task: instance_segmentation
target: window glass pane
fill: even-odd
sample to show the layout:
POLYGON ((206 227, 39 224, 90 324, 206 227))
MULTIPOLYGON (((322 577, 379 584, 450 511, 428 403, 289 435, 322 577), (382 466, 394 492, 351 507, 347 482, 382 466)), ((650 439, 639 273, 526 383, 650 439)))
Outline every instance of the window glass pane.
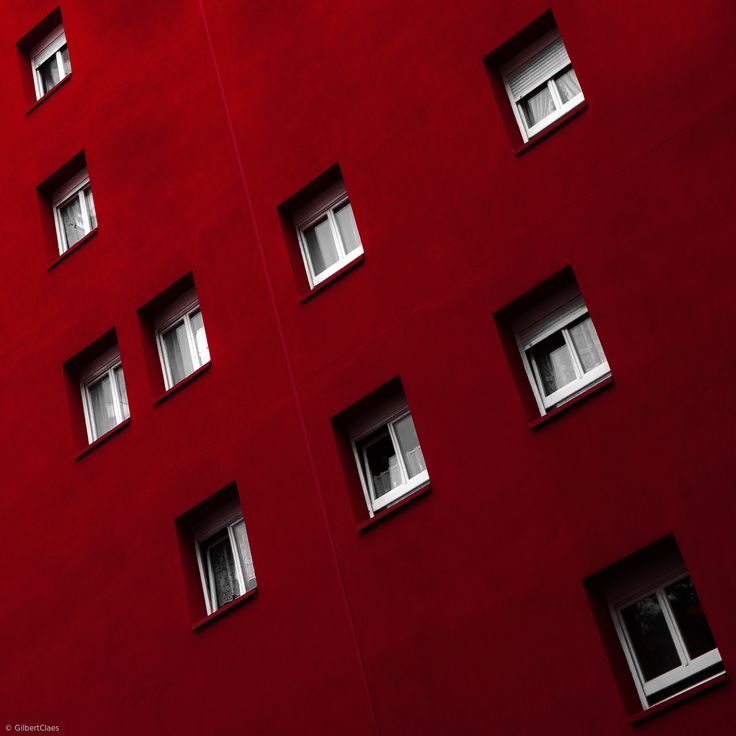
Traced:
POLYGON ((308 255, 315 277, 338 261, 339 257, 337 249, 328 220, 325 219, 316 225, 304 231, 304 235, 307 247, 308 255))
POLYGON ((210 355, 202 318, 200 310, 190 314, 190 320, 196 346, 199 365, 203 365, 210 361, 210 355))
POLYGON ((68 48, 65 44, 60 50, 64 72, 65 77, 71 72, 71 69, 68 48))
POLYGON ((171 381, 173 385, 192 373, 194 369, 184 322, 182 321, 163 335, 164 348, 168 359, 171 381))
POLYGON ((681 665, 680 660, 656 595, 652 594, 621 610, 621 614, 643 676, 645 680, 650 680, 681 665))
POLYGON ((585 372, 587 372, 604 362, 605 358, 603 351, 594 326, 589 316, 585 317, 568 328, 569 334, 585 372))
POLYGON ((60 81, 57 61, 55 55, 53 55, 37 68, 40 76, 42 89, 43 93, 47 92, 60 81))
POLYGON ((233 526, 233 531, 236 543, 237 551, 245 583, 246 590, 250 590, 256 587, 256 580, 247 533, 244 521, 242 520, 233 526))
POLYGON ((95 207, 91 189, 89 186, 84 190, 85 201, 91 229, 97 228, 97 221, 95 207))
POLYGON ((356 249, 360 246, 360 241, 353 213, 351 204, 348 202, 333 211, 336 219, 341 239, 346 253, 348 253, 356 249))
POLYGON ((69 202, 60 208, 60 212, 66 243, 66 248, 70 247, 85 235, 81 206, 78 196, 75 195, 69 202))
POLYGON ((403 457, 409 478, 411 478, 426 470, 426 466, 411 415, 407 415, 395 423, 394 428, 403 457))
POLYGON ((665 588, 665 593, 690 657, 695 658, 716 648, 716 644, 702 609, 691 579, 689 576, 665 588))
POLYGON ((581 88, 578 82, 575 71, 570 67, 555 78, 555 82, 559 93, 563 103, 566 103, 581 93, 581 88))
POLYGON ((572 356, 561 332, 557 332, 541 341, 527 352, 534 356, 541 379, 543 392, 548 396, 577 378, 573 364, 572 356))
POLYGON ((366 474, 372 478, 375 498, 378 498, 402 484, 401 473, 395 449, 387 428, 383 427, 365 439, 359 448, 364 463, 366 474))
POLYGON ((520 102, 520 106, 525 116, 528 127, 531 127, 538 123, 556 110, 549 88, 545 85, 523 98, 520 102))
POLYGON ((96 432, 94 436, 95 438, 99 437, 117 425, 114 408, 112 389, 109 375, 106 375, 103 379, 88 387, 89 402, 89 406, 93 419, 96 432))
POLYGON ((122 366, 115 367, 114 372, 115 380, 117 387, 119 401, 121 406, 122 417, 127 419, 130 415, 127 394, 122 366))
POLYGON ((235 569, 235 564, 230 540, 227 536, 223 539, 211 545, 207 551, 211 580, 210 584, 214 584, 214 591, 217 609, 240 595, 240 591, 235 569))

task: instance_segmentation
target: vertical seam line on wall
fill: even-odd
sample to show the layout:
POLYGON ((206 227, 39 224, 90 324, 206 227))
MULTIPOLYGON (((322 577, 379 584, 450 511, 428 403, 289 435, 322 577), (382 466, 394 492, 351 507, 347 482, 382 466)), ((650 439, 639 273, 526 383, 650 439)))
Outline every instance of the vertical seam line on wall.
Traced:
POLYGON ((271 278, 268 269, 263 245, 254 209, 252 198, 231 116, 219 67, 204 7, 203 0, 198 0, 199 7, 209 50, 233 148, 253 230, 270 302, 274 315, 281 348, 286 365, 290 386, 297 412, 298 420, 306 449, 313 481, 318 492, 321 512, 336 570, 342 599, 344 605, 364 687, 367 695, 376 732, 380 735, 381 730, 359 643, 341 566, 327 512, 326 505, 307 431, 298 389, 271 278))

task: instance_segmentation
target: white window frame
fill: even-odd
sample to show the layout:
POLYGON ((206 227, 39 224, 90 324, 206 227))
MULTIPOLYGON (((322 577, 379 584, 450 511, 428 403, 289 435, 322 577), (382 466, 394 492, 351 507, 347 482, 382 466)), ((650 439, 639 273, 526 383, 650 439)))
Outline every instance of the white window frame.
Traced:
POLYGON ((63 60, 61 54, 61 50, 67 43, 63 24, 61 24, 31 49, 30 56, 37 101, 50 92, 43 90, 43 84, 40 72, 40 67, 53 56, 56 62, 59 74, 59 81, 51 89, 58 85, 67 75, 64 70, 63 60))
POLYGON ((80 374, 80 389, 89 445, 95 442, 101 435, 97 432, 91 400, 90 389, 106 376, 110 378, 114 412, 116 421, 114 426, 110 431, 130 417, 130 413, 124 414, 120 400, 118 383, 114 372, 118 367, 122 368, 122 364, 118 345, 104 352, 99 358, 89 364, 80 374))
POLYGON ((245 527, 246 545, 243 554, 250 564, 254 574, 248 578, 242 567, 238 551, 234 528, 240 521, 245 525, 243 514, 238 499, 234 499, 193 527, 195 550, 207 615, 212 615, 217 609, 217 594, 208 554, 209 548, 223 539, 229 539, 234 562, 236 576, 241 594, 232 600, 236 600, 257 587, 257 583, 248 534, 245 527), (204 548, 204 542, 211 542, 208 546, 204 548))
POLYGON ((609 610, 635 684, 642 706, 645 710, 718 676, 720 673, 710 676, 650 705, 648 699, 664 689, 672 686, 722 661, 719 650, 715 648, 693 659, 689 655, 664 591, 666 587, 687 577, 691 577, 684 565, 679 564, 677 568, 666 573, 661 571, 653 576, 637 576, 629 586, 628 592, 609 598, 609 610), (622 609, 652 594, 656 595, 674 645, 681 662, 680 666, 647 681, 644 678, 622 616, 622 609))
POLYGON ((581 88, 581 92, 567 102, 563 102, 553 78, 568 67, 573 68, 559 31, 556 27, 537 40, 508 62, 501 66, 501 76, 524 143, 525 143, 583 102, 585 98, 581 88), (543 72, 533 76, 520 93, 514 93, 509 82, 510 77, 523 74, 524 68, 535 56, 559 40, 564 54, 554 65, 546 67, 543 72), (521 105, 523 99, 543 85, 547 85, 556 108, 555 112, 549 115, 534 125, 528 127, 521 105))
POLYGON ((364 251, 356 223, 356 231, 359 245, 352 251, 347 253, 341 237, 334 213, 341 206, 350 202, 344 182, 340 181, 328 188, 307 205, 296 212, 294 218, 298 240, 310 287, 313 288, 331 276, 362 255, 364 251), (304 232, 326 216, 340 257, 334 264, 318 274, 314 273, 304 232))
POLYGON ((408 473, 394 427, 397 422, 411 414, 404 395, 382 403, 377 410, 370 412, 351 424, 349 428, 352 449, 370 518, 379 511, 391 505, 415 490, 429 483, 428 468, 410 479, 408 473), (402 483, 394 489, 376 498, 371 474, 367 470, 366 448, 359 449, 359 445, 367 436, 386 426, 393 445, 402 479, 402 483))
POLYGON ((577 285, 571 285, 522 315, 512 325, 525 370, 541 415, 543 416, 550 410, 570 400, 583 391, 611 376, 611 368, 603 350, 604 360, 600 365, 585 373, 568 332, 569 326, 581 317, 590 314, 577 285), (577 378, 548 396, 544 396, 543 385, 535 360, 528 358, 527 351, 548 337, 560 331, 571 355, 573 365, 577 378))
MULTIPOLYGON (((192 289, 176 300, 157 316, 154 325, 155 336, 166 390, 169 390, 189 376, 184 377, 174 384, 168 357, 164 344, 163 337, 180 322, 184 322, 190 356, 194 367, 190 375, 209 363, 209 343, 207 348, 208 360, 200 362, 199 353, 191 323, 192 316, 201 310, 197 294, 195 289, 192 289)), ((204 317, 202 323, 204 327, 204 317)))
POLYGON ((60 255, 77 245, 81 239, 70 245, 67 240, 61 210, 76 197, 80 203, 84 232, 82 239, 98 227, 92 228, 90 216, 85 195, 85 189, 89 186, 91 191, 89 170, 85 167, 75 175, 60 188, 52 194, 52 206, 60 255))

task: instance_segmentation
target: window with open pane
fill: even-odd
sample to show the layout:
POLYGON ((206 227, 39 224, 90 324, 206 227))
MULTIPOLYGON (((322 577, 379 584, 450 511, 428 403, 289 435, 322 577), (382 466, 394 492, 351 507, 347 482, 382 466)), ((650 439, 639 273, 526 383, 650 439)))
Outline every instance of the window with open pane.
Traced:
POLYGON ((97 228, 97 219, 88 170, 85 168, 53 194, 53 206, 59 251, 61 255, 74 245, 82 238, 97 228))
POLYGON ((169 389, 211 360, 201 312, 195 290, 191 290, 164 311, 157 321, 156 332, 157 343, 164 377, 165 387, 169 389))
POLYGON ((122 422, 130 416, 126 387, 119 351, 116 347, 106 352, 83 371, 80 383, 88 440, 90 444, 122 422))
POLYGON ((295 217, 299 242, 310 285, 313 287, 339 270, 364 252, 351 206, 343 181, 328 189, 298 212, 295 217))
POLYGON ((515 321, 514 329, 526 371, 541 413, 560 405, 585 389, 610 375, 610 368, 598 335, 582 296, 576 285, 562 291, 515 321))
POLYGON ((246 526, 238 502, 231 502, 209 515, 195 527, 195 545, 201 580, 207 611, 210 614, 255 588, 257 584, 246 526))
POLYGON ((353 448, 369 510, 373 513, 389 505, 429 481, 429 475, 412 416, 404 401, 392 410, 387 406, 362 419, 354 429, 353 448))
POLYGON ((35 88, 37 100, 41 98, 60 82, 66 76, 71 73, 71 66, 64 28, 60 25, 31 50, 31 63, 33 70, 35 88))

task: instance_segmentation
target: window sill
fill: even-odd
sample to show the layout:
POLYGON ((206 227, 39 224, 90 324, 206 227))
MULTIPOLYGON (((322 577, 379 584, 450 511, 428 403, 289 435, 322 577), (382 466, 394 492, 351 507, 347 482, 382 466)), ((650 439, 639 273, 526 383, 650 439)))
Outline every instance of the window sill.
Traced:
POLYGON ((130 424, 130 418, 127 418, 91 443, 75 456, 77 460, 79 460, 93 450, 113 436, 117 434, 130 424))
POLYGON ((514 156, 518 156, 522 154, 570 120, 578 115, 587 108, 587 103, 584 99, 584 101, 553 122, 546 128, 538 133, 525 143, 513 149, 514 156))
POLYGON ((411 492, 393 504, 375 514, 374 516, 358 524, 357 529, 361 532, 371 527, 382 520, 389 515, 416 499, 427 494, 431 488, 431 484, 427 483, 411 492))
POLYGON ((629 721, 633 726, 685 701, 697 696, 710 689, 724 684, 728 681, 728 673, 724 672, 708 680, 666 700, 656 704, 646 710, 629 717, 629 721))
POLYGON ((178 393, 184 386, 188 385, 204 373, 209 370, 211 364, 211 360, 187 376, 154 400, 153 405, 157 406, 176 393, 178 393))
POLYGON ((548 422, 556 417, 561 413, 567 410, 593 394, 602 390, 613 384, 613 376, 610 375, 572 398, 560 406, 549 411, 544 415, 529 422, 529 428, 534 429, 548 422))
POLYGON ((32 112, 72 78, 72 73, 70 72, 32 105, 26 112, 26 115, 28 115, 32 112))
POLYGON ((77 251, 83 245, 98 233, 98 228, 94 228, 63 253, 60 255, 49 265, 48 270, 51 270, 64 260, 71 254, 77 251))
POLYGON ((342 268, 315 286, 308 292, 300 297, 300 302, 303 303, 307 301, 313 296, 318 293, 348 272, 365 261, 365 254, 363 253, 348 263, 342 268))
POLYGON ((253 598, 258 592, 258 587, 256 587, 221 607, 211 614, 199 620, 192 625, 192 631, 197 631, 249 600, 253 598))

